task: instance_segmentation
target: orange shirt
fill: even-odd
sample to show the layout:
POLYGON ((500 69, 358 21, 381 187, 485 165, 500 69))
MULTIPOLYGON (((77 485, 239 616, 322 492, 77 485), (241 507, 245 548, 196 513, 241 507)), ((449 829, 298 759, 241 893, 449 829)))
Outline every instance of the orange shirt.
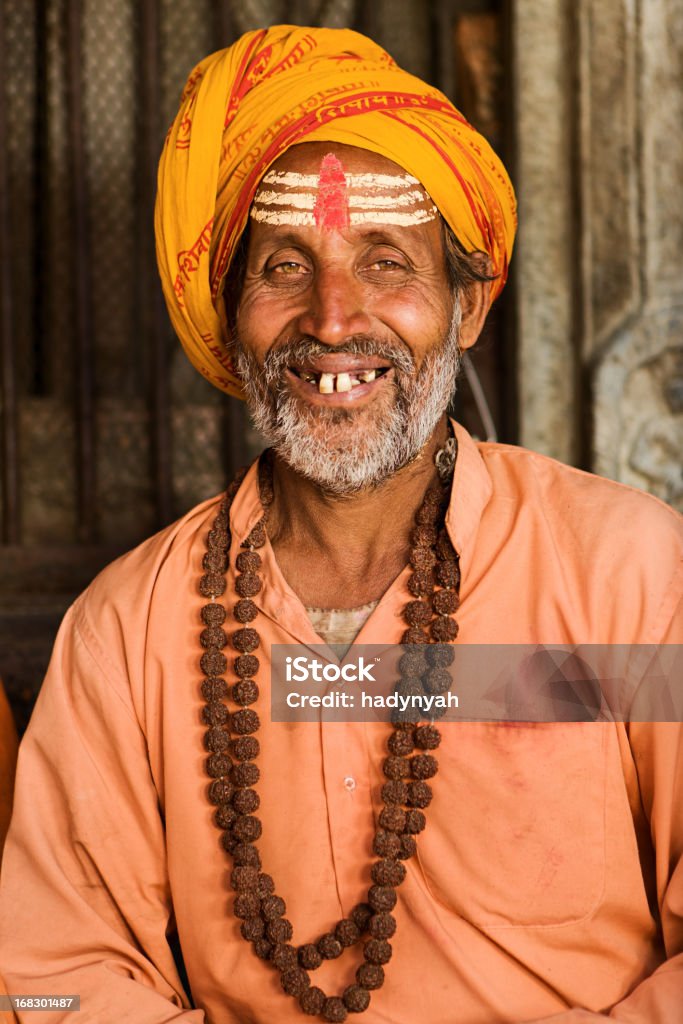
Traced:
MULTIPOLYGON (((256 958, 231 913, 229 868, 206 796, 199 659, 201 559, 218 501, 212 499, 105 570, 68 613, 19 760, 15 812, 2 867, 0 969, 12 993, 62 992, 81 995, 80 1022, 263 1024, 303 1020, 292 999, 282 993, 276 971, 256 958), (165 936, 177 926, 195 1006, 190 1010, 165 936)), ((546 1020, 576 1024, 608 1016, 635 1024, 683 1021, 683 745, 680 725, 591 723, 517 725, 455 723, 444 725, 432 805, 395 912, 399 924, 385 983, 362 1018, 368 1024, 481 1024, 546 1020)), ((681 643, 674 617, 683 591, 681 519, 655 499, 520 449, 475 442, 458 426, 459 452, 447 525, 463 566, 460 640, 470 643, 681 643)), ((300 601, 287 585, 267 544, 257 626, 261 635, 261 850, 264 864, 286 901, 296 943, 315 940, 366 895, 388 725, 375 723, 273 723, 269 720, 267 653, 270 643, 320 643, 300 601)), ((359 634, 359 643, 399 642, 408 570, 389 588, 359 634)), ((232 506, 233 553, 261 514, 253 467, 232 506)), ((351 982, 361 954, 358 946, 313 974, 313 983, 337 993, 351 982)), ((55 1011, 18 1016, 31 1024, 72 1021, 55 1011)))

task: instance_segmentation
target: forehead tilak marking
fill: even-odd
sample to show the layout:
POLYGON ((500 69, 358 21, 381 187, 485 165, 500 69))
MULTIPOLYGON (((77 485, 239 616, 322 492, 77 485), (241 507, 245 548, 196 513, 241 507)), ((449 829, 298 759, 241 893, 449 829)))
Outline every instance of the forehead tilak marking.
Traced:
POLYGON ((347 185, 342 162, 333 154, 327 154, 322 159, 319 176, 316 201, 313 210, 313 214, 316 226, 322 229, 342 229, 349 226, 349 210, 347 185))
POLYGON ((254 199, 250 215, 255 220, 262 223, 333 228, 363 223, 374 223, 409 226, 435 219, 437 211, 429 196, 423 191, 417 178, 409 174, 345 173, 340 160, 333 154, 329 154, 322 160, 320 175, 271 170, 264 176, 254 199))
MULTIPOLYGON (((312 191, 292 191, 282 192, 263 190, 259 190, 254 201, 264 205, 291 206, 298 209, 313 210, 317 201, 317 195, 312 191)), ((390 199, 383 195, 369 195, 365 194, 349 195, 348 202, 355 208, 361 209, 365 208, 369 209, 387 206, 389 202, 394 206, 414 206, 424 201, 424 195, 420 192, 414 190, 408 193, 392 195, 390 199)))

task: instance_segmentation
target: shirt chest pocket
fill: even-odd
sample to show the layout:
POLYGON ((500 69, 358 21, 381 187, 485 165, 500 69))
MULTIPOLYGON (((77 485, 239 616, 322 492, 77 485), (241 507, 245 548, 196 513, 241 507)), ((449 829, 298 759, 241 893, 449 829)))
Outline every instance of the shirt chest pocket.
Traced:
POLYGON ((591 723, 507 725, 509 724, 444 724, 438 757, 440 765, 425 831, 419 837, 418 861, 432 896, 447 908, 477 925, 491 927, 558 925, 576 921, 590 914, 601 900, 605 871, 606 730, 610 725, 591 723))

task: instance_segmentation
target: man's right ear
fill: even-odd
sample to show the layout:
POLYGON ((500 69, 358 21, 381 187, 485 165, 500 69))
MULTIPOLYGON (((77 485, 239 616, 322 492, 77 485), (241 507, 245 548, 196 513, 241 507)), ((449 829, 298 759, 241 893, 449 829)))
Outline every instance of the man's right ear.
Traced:
POLYGON ((481 334, 491 303, 491 280, 473 281, 464 286, 459 293, 461 305, 461 322, 458 341, 461 349, 465 350, 473 346, 481 334))

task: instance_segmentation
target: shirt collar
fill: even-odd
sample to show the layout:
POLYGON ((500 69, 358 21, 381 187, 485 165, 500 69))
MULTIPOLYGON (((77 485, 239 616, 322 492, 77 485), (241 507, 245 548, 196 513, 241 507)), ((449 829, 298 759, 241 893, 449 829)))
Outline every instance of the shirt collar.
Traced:
POLYGON ((465 428, 455 421, 451 420, 458 446, 458 452, 455 467, 450 499, 445 519, 445 525, 454 548, 460 557, 461 576, 464 581, 472 562, 478 529, 485 509, 491 499, 493 487, 490 475, 477 445, 465 428))

